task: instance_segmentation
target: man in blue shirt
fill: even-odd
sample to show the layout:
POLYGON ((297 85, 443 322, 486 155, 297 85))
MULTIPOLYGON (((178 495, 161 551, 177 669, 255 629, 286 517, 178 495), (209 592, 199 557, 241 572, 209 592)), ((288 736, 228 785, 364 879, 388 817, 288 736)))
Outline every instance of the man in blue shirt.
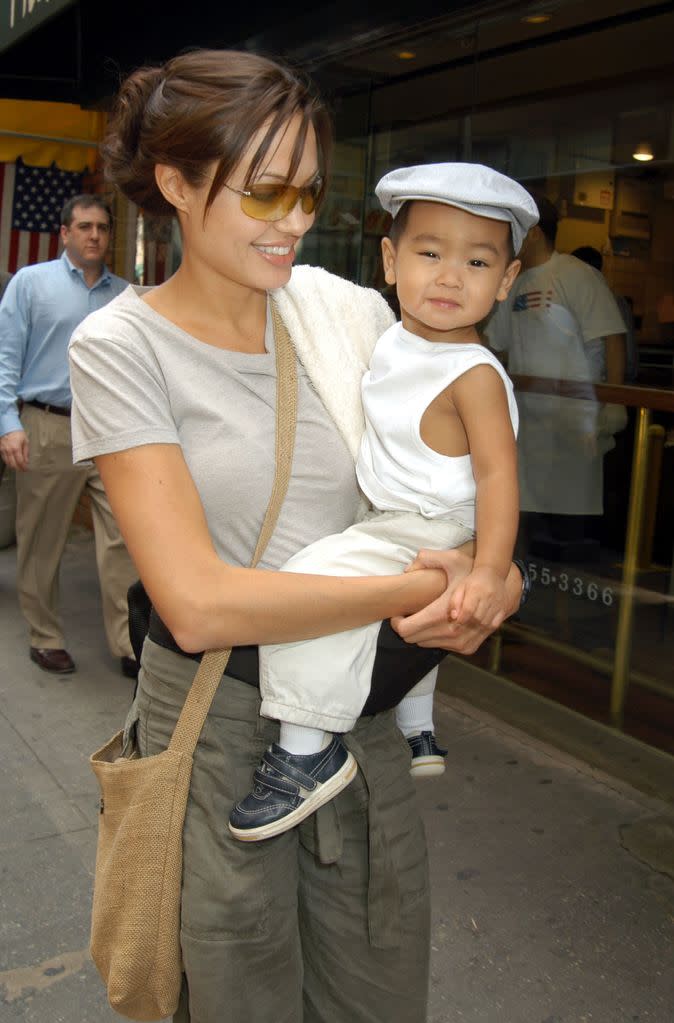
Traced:
POLYGON ((62 210, 60 231, 64 249, 61 258, 20 269, 8 284, 0 306, 0 455, 6 465, 16 471, 17 511, 17 580, 20 605, 30 631, 30 657, 43 670, 60 673, 72 672, 76 667, 65 645, 58 608, 60 564, 74 512, 84 489, 90 494, 105 629, 111 652, 120 659, 123 674, 137 674, 128 634, 126 592, 136 574, 113 517, 100 477, 94 468, 72 465, 70 418, 71 397, 67 350, 71 333, 87 315, 103 306, 127 288, 127 282, 109 272, 104 262, 111 235, 111 211, 98 195, 79 195, 68 201, 62 210))

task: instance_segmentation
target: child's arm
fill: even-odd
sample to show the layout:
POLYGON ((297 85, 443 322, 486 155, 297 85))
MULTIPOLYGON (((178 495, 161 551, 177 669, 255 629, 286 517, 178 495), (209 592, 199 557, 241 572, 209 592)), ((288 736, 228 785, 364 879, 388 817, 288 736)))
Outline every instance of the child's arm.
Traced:
POLYGON ((451 615, 459 623, 474 616, 486 621, 504 606, 506 579, 510 570, 518 525, 519 505, 516 440, 512 427, 505 388, 501 377, 493 367, 483 364, 473 368, 456 380, 448 392, 466 433, 476 485, 476 552, 473 570, 455 592, 451 615))

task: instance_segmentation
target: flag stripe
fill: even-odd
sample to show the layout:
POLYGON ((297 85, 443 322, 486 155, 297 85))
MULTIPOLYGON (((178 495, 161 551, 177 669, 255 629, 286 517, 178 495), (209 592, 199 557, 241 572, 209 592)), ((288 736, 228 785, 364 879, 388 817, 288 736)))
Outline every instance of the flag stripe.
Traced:
POLYGON ((0 206, 0 269, 9 270, 10 245, 11 237, 11 217, 14 188, 15 171, 14 164, 0 164, 0 171, 2 183, 2 196, 0 206))
POLYGON ((40 233, 37 248, 37 262, 41 262, 46 261, 49 257, 49 251, 50 241, 53 235, 44 233, 40 233))
POLYGON ((16 232, 18 236, 17 257, 17 264, 16 269, 19 269, 29 264, 29 253, 31 238, 31 233, 23 231, 16 232))
POLYGON ((9 260, 8 268, 11 273, 17 272, 18 262, 19 239, 22 232, 12 229, 10 237, 9 260))
POLYGON ((27 263, 32 264, 39 261, 39 250, 41 233, 31 232, 28 237, 28 252, 27 263))

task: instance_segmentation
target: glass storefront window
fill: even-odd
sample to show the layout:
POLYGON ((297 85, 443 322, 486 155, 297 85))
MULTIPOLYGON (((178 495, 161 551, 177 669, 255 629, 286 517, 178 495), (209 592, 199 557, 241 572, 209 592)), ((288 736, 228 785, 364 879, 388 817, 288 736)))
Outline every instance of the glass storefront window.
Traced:
POLYGON ((366 173, 367 153, 367 139, 357 139, 338 142, 334 152, 330 191, 317 221, 312 230, 302 241, 298 255, 298 262, 321 266, 341 276, 354 280, 358 279, 362 254, 364 185, 366 173))
MULTIPOLYGON (((476 662, 597 719, 622 727, 634 736, 674 753, 674 679, 672 671, 674 652, 674 575, 672 570, 673 446, 663 423, 674 419, 673 414, 642 408, 630 408, 627 428, 615 436, 616 447, 604 455, 604 498, 602 514, 594 517, 523 514, 522 548, 535 581, 531 600, 514 621, 507 623, 497 641, 476 656, 476 662)), ((646 389, 640 392, 641 401, 649 401, 646 389)), ((639 400, 639 391, 632 388, 632 400, 639 400)))

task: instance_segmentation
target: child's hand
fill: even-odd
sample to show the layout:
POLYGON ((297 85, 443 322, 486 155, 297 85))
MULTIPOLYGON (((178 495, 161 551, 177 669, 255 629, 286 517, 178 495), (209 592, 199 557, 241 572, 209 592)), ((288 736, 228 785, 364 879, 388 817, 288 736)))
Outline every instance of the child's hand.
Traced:
POLYGON ((459 624, 474 620, 489 628, 497 628, 504 619, 503 609, 507 602, 505 579, 493 569, 486 566, 478 566, 455 589, 450 602, 450 618, 459 624))
POLYGON ((451 617, 450 604, 454 607, 456 588, 464 586, 473 566, 473 558, 460 549, 446 551, 422 550, 406 571, 414 571, 429 568, 442 568, 448 577, 448 590, 425 608, 407 617, 398 616, 391 619, 392 628, 406 641, 427 648, 437 648, 464 655, 473 654, 493 631, 498 628, 506 617, 515 613, 520 605, 522 586, 522 579, 519 569, 513 565, 504 584, 504 600, 488 624, 484 624, 467 615, 465 603, 461 611, 461 621, 451 617))

